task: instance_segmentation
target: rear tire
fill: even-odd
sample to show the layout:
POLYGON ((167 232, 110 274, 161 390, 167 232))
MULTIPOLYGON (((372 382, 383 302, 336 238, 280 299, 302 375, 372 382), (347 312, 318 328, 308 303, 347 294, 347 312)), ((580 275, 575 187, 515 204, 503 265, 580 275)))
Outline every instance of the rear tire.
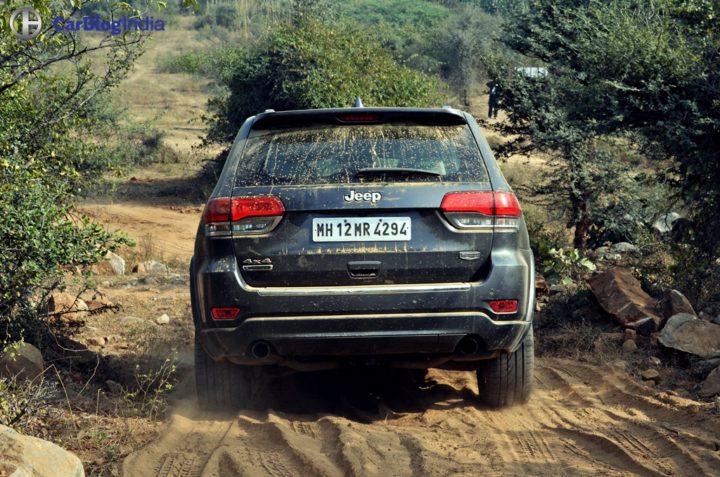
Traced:
POLYGON ((251 398, 251 371, 248 367, 226 362, 217 362, 208 355, 196 335, 195 342, 195 372, 197 396, 200 407, 207 410, 223 410, 244 408, 249 405, 251 398))
POLYGON ((498 408, 526 402, 529 398, 533 387, 534 349, 533 331, 531 327, 526 334, 519 348, 514 353, 506 354, 490 360, 482 361, 477 370, 477 374, 479 393, 479 400, 485 405, 498 408))

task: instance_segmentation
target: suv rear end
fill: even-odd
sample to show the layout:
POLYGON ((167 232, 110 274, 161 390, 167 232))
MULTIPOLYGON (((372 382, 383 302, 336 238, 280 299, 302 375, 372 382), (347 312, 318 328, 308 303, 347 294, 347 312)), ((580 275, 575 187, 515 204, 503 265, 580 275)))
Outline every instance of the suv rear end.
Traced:
POLYGON ((200 403, 209 407, 248 404, 252 367, 272 365, 307 370, 366 364, 421 368, 476 369, 482 401, 497 407, 527 400, 531 389, 533 360, 532 317, 534 302, 533 258, 519 204, 502 175, 477 124, 470 115, 452 109, 354 108, 263 113, 247 120, 239 132, 200 223, 191 268, 191 293, 196 334, 196 378, 200 403))

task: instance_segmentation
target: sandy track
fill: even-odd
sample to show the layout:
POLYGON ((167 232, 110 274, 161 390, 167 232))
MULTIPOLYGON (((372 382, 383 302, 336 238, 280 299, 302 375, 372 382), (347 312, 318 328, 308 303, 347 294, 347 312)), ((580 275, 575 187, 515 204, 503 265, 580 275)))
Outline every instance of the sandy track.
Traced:
POLYGON ((411 373, 398 371, 301 374, 271 379, 257 395, 254 408, 235 415, 213 415, 195 410, 193 398, 185 398, 156 441, 128 457, 123 466, 125 476, 347 476, 596 475, 718 475, 720 471, 720 417, 707 406, 637 384, 621 370, 608 365, 600 367, 559 359, 540 359, 536 375, 536 389, 530 404, 500 411, 480 407, 471 400, 476 390, 471 373, 432 371, 429 380, 419 383, 411 373))

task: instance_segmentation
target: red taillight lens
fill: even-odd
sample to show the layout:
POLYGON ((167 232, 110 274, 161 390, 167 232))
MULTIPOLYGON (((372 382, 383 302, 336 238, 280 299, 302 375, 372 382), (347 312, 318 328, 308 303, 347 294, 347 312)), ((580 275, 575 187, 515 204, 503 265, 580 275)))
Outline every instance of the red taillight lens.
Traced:
POLYGON ((230 220, 231 201, 230 198, 223 197, 221 198, 213 199, 207 204, 203 213, 203 220, 206 225, 219 222, 226 222, 230 220))
POLYGON ((237 318, 240 314, 240 308, 230 307, 219 307, 217 308, 212 308, 211 312, 214 320, 233 320, 237 318))
POLYGON ((519 203, 513 192, 497 192, 483 191, 481 192, 453 192, 446 194, 443 198, 440 208, 445 213, 465 212, 478 213, 490 216, 503 216, 518 217, 522 214, 519 203))
POLYGON ((505 299, 501 300, 492 300, 488 302, 491 309, 496 313, 513 313, 517 312, 518 304, 518 300, 510 299, 505 299))
POLYGON ((283 215, 285 210, 282 202, 278 197, 272 196, 259 196, 257 197, 236 197, 232 198, 231 213, 231 217, 232 221, 238 221, 250 217, 256 217, 279 216, 283 215))
POLYGON ((285 211, 283 203, 277 196, 255 196, 253 197, 224 197, 213 199, 208 203, 203 214, 207 234, 211 236, 227 236, 234 232, 240 235, 256 235, 266 233, 272 230, 278 223, 285 211))
POLYGON ((440 208, 445 213, 461 213, 466 212, 479 213, 490 216, 494 215, 494 203, 493 192, 452 192, 444 195, 440 208))
POLYGON ((518 229, 518 218, 521 214, 520 206, 514 194, 509 192, 473 191, 471 192, 452 192, 444 195, 440 208, 452 225, 457 228, 470 231, 474 230, 503 229, 518 229))

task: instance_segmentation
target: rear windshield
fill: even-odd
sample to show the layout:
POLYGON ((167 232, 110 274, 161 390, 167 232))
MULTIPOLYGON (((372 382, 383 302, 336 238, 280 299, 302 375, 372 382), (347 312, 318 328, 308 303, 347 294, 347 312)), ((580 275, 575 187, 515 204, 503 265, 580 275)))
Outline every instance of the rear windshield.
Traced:
POLYGON ((239 164, 236 182, 238 186, 261 185, 336 184, 376 181, 428 181, 483 182, 488 180, 478 147, 467 125, 436 126, 408 124, 386 123, 377 125, 322 125, 304 128, 263 129, 251 132, 239 164))

